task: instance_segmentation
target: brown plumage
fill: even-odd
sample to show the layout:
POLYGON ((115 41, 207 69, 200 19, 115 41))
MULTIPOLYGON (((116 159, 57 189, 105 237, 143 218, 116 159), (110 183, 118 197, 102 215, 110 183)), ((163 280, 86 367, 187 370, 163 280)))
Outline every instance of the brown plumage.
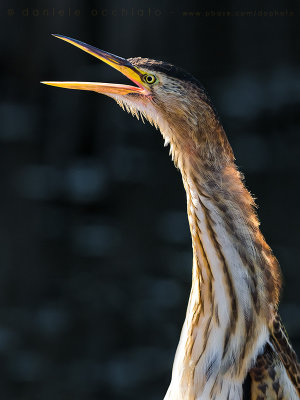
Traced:
POLYGON ((58 37, 103 60, 130 78, 138 86, 117 85, 82 82, 44 82, 52 85, 76 89, 93 90, 113 98, 124 108, 135 116, 144 118, 161 130, 166 144, 170 144, 170 150, 174 163, 181 173, 187 197, 187 210, 192 239, 193 257, 192 287, 186 316, 174 363, 171 383, 165 398, 175 400, 265 400, 297 400, 300 394, 299 365, 277 313, 281 280, 278 263, 260 231, 253 198, 244 185, 243 177, 236 167, 232 150, 211 101, 199 81, 183 70, 167 63, 142 58, 122 59, 70 38, 58 37))

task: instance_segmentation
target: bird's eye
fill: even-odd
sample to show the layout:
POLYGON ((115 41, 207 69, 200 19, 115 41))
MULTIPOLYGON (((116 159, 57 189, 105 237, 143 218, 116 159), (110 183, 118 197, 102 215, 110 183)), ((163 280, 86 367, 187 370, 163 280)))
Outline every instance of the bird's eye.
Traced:
POLYGON ((144 81, 148 84, 152 84, 156 82, 156 77, 154 75, 146 74, 145 74, 143 78, 144 81))

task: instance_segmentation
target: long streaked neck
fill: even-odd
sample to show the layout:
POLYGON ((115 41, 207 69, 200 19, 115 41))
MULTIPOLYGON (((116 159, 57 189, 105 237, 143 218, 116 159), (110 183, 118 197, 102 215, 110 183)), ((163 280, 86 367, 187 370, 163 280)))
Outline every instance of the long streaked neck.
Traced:
POLYGON ((207 139, 197 147, 189 146, 188 152, 182 151, 174 157, 181 172, 187 195, 187 208, 193 247, 193 263, 192 286, 186 317, 176 355, 173 368, 172 381, 165 399, 180 400, 242 399, 242 384, 249 368, 268 339, 268 321, 276 307, 279 287, 277 262, 259 230, 259 225, 254 209, 253 199, 244 186, 240 175, 235 166, 225 134, 219 125, 214 139, 215 153, 207 139), (216 134, 219 138, 219 143, 216 142, 216 134))

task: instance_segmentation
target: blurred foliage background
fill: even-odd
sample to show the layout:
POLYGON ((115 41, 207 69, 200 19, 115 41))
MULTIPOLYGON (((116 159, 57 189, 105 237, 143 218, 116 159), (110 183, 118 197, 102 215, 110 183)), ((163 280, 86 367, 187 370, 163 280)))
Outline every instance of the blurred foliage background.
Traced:
POLYGON ((50 0, 18 3, 14 0, 2 0, 0 11, 1 74, 0 125, 1 194, 0 223, 0 393, 2 399, 82 400, 107 399, 162 399, 170 380, 172 363, 185 313, 191 281, 192 253, 186 214, 185 196, 179 172, 173 167, 159 132, 124 113, 112 100, 93 93, 70 91, 43 86, 40 80, 78 80, 125 82, 119 73, 79 50, 50 36, 53 32, 68 35, 124 57, 142 56, 169 61, 186 68, 201 80, 213 98, 235 152, 237 163, 245 174, 247 186, 257 199, 263 232, 281 264, 284 277, 281 313, 295 348, 300 354, 299 243, 300 114, 299 25, 300 3, 265 1, 255 5, 233 0, 216 3, 170 1, 166 2, 50 0))

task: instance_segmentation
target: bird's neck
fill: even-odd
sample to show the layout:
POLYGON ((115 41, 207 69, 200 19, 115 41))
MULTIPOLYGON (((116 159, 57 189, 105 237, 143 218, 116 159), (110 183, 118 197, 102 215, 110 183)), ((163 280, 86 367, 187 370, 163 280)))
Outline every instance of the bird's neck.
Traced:
POLYGON ((215 163, 212 156, 208 162, 203 156, 211 149, 198 148, 188 154, 183 152, 176 162, 181 171, 187 196, 187 208, 193 248, 193 264, 192 285, 186 318, 174 362, 172 380, 166 399, 174 399, 203 400, 217 398, 221 400, 228 398, 238 400, 242 398, 242 384, 249 368, 268 339, 268 321, 277 303, 279 290, 277 261, 273 256, 259 229, 259 224, 254 209, 254 201, 244 186, 241 177, 232 159, 224 157, 221 166, 222 154, 215 163))

